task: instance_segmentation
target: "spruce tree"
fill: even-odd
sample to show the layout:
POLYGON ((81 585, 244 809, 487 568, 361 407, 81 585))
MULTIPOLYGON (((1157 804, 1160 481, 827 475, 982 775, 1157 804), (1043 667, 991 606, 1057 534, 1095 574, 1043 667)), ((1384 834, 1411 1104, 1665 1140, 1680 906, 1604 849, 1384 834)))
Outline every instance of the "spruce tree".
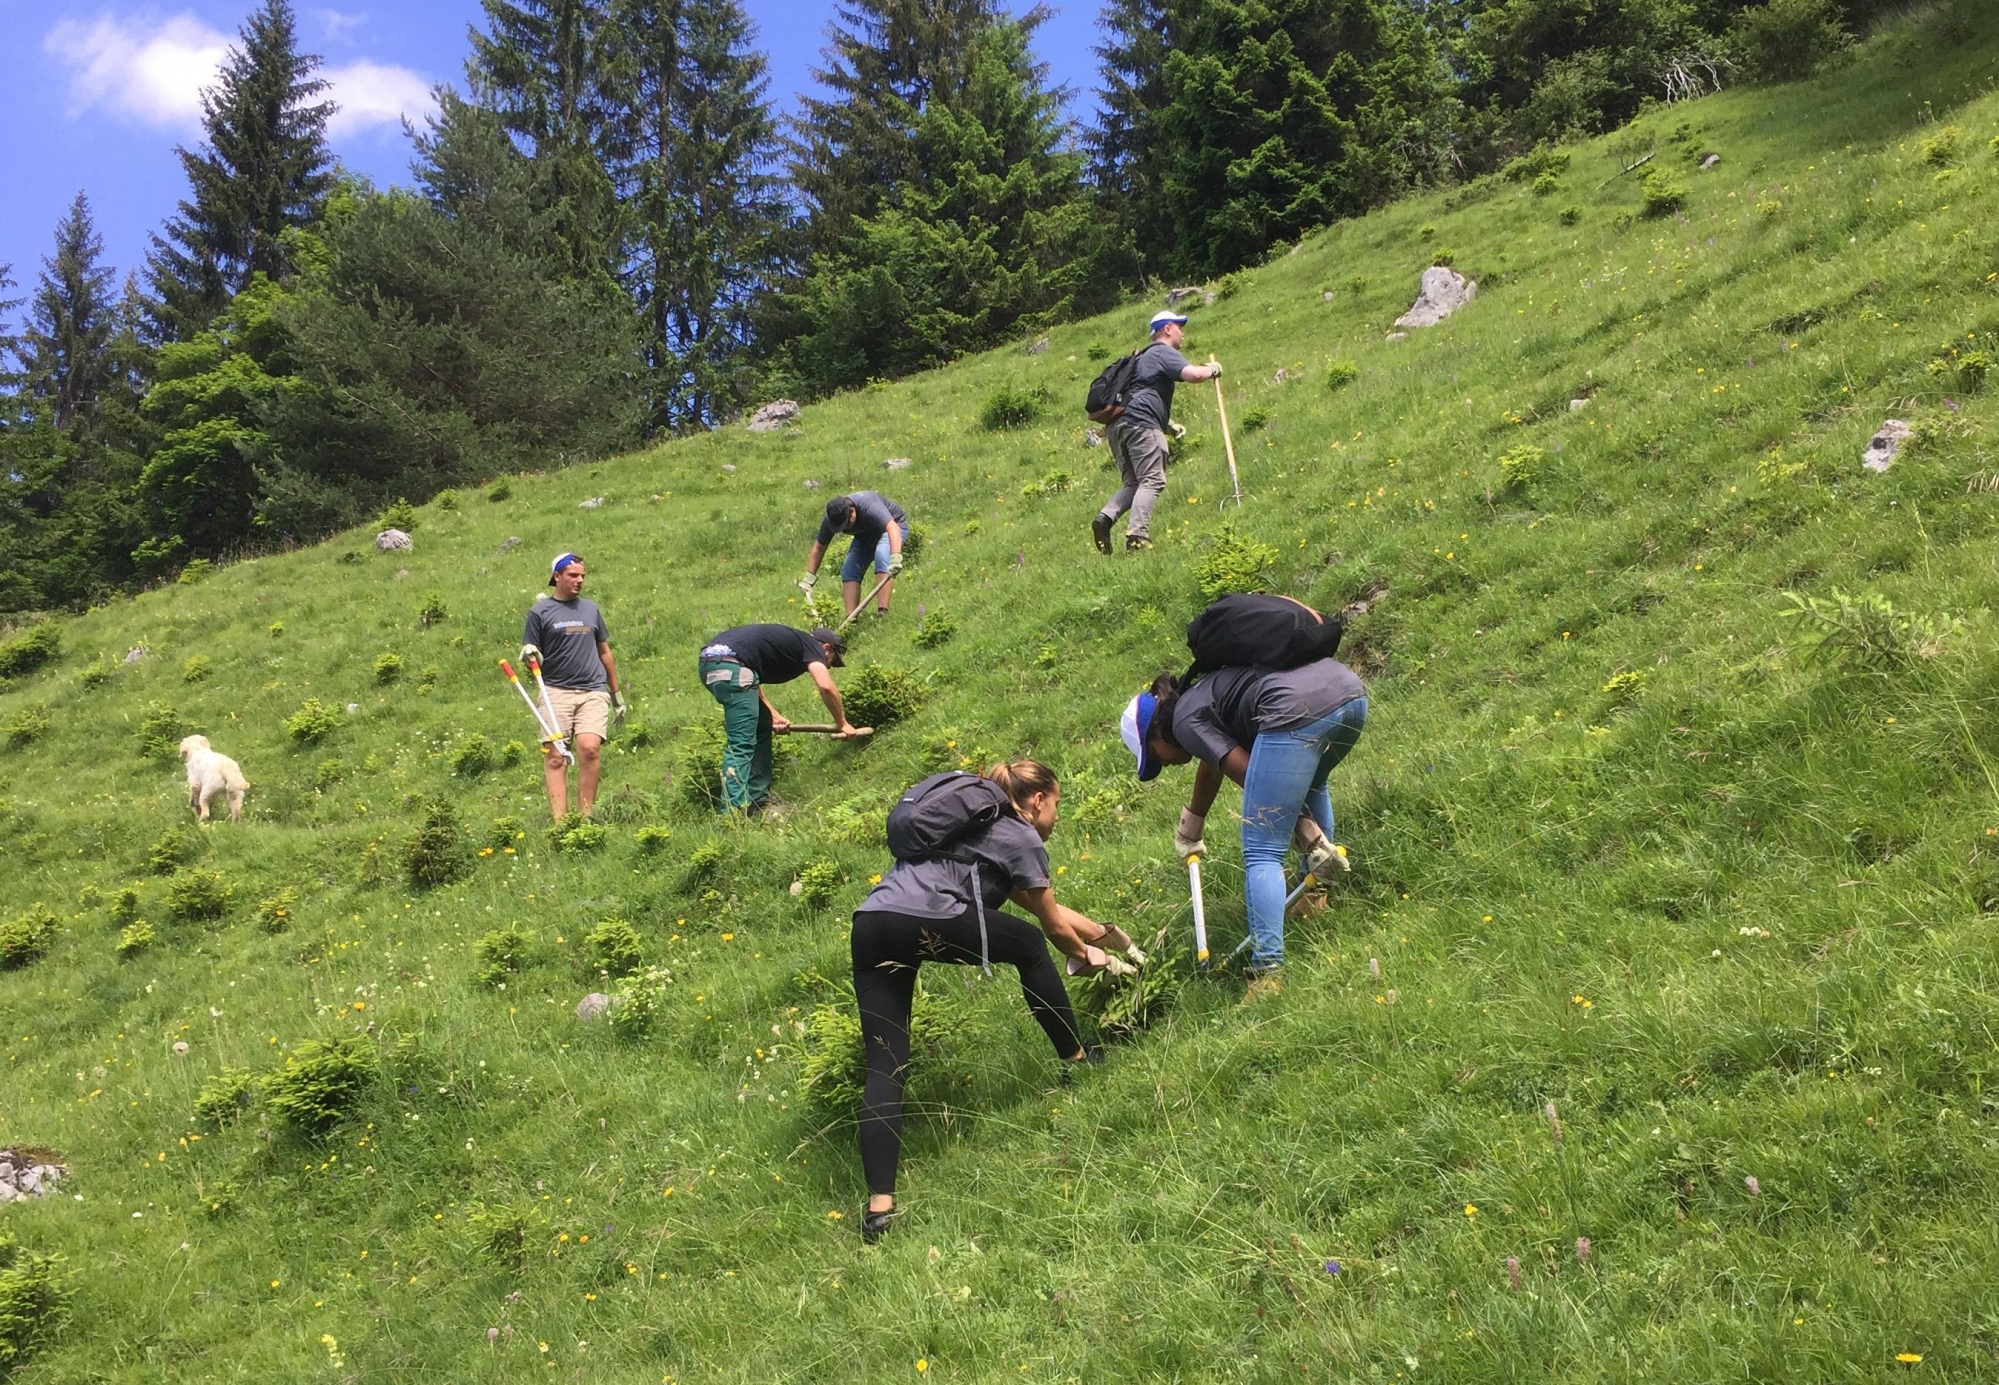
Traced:
POLYGON ((1172 261, 1173 221, 1164 199, 1164 152, 1157 119, 1167 103, 1165 63, 1173 44, 1174 18, 1169 0, 1110 0, 1098 21, 1106 39, 1093 50, 1101 63, 1098 122, 1083 135, 1089 155, 1088 177, 1104 208, 1124 229, 1128 243, 1144 269, 1157 269, 1172 261))
POLYGON ((335 106, 318 100, 328 85, 314 76, 321 59, 298 49, 295 16, 289 0, 266 0, 240 29, 240 41, 224 61, 215 86, 203 93, 203 123, 208 142, 199 152, 177 149, 192 192, 155 242, 149 272, 156 332, 163 340, 185 340, 208 326, 256 272, 278 280, 291 269, 283 233, 316 220, 334 179, 324 130, 335 106))
POLYGON ((609 84, 615 117, 611 170, 629 226, 622 273, 638 312, 647 368, 646 431, 708 425, 742 401, 754 306, 782 269, 790 213, 773 167, 778 153, 776 122, 766 99, 765 60, 749 46, 753 28, 736 0, 614 0, 609 84))
MULTIPOLYGON (((0 263, 0 400, 4 400, 5 394, 18 387, 19 376, 15 367, 15 360, 19 339, 9 326, 9 318, 26 300, 7 295, 19 285, 13 277, 12 263, 0 263)), ((0 427, 4 426, 7 414, 0 412, 0 427)))
POLYGON ((481 0, 489 31, 472 30, 467 71, 475 100, 496 113, 536 166, 536 199, 553 215, 553 224, 576 273, 613 273, 617 261, 618 206, 604 157, 612 131, 600 75, 608 59, 609 0, 481 0))
POLYGON ((100 263, 103 243, 95 230, 86 193, 79 192, 56 229, 54 254, 46 258, 22 338, 22 357, 28 391, 47 405, 55 429, 67 433, 89 418, 117 376, 113 347, 120 327, 119 308, 113 296, 114 271, 100 263))

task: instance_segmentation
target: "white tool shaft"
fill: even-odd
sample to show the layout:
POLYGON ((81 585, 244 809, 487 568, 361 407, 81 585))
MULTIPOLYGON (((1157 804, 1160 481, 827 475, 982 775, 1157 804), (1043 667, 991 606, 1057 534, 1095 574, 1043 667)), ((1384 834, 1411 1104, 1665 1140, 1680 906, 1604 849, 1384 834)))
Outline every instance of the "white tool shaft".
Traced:
POLYGON ((1284 907, 1287 909, 1298 900, 1315 881, 1315 877, 1311 872, 1307 872, 1294 889, 1289 893, 1284 902, 1284 907))
POLYGON ((1187 861, 1190 883, 1197 964, 1204 967, 1208 964, 1209 954, 1199 856, 1190 856, 1187 861))

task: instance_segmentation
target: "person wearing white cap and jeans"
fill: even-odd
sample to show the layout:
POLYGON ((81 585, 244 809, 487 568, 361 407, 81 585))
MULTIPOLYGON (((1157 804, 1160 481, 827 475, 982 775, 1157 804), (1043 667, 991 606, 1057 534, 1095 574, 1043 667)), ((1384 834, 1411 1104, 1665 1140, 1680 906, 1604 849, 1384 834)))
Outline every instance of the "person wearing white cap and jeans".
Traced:
MULTIPOLYGON (((579 810, 587 818, 596 798, 601 766, 601 745, 613 720, 622 720, 629 709, 620 685, 603 615, 595 602, 580 596, 586 573, 582 557, 567 551, 552 560, 550 581, 554 595, 539 597, 527 615, 520 657, 525 664, 531 657, 540 663, 557 734, 567 740, 576 755, 579 810)), ((567 773, 564 758, 551 747, 545 761, 545 784, 553 817, 560 822, 567 814, 567 773)))
POLYGON ((1201 382, 1220 376, 1221 364, 1191 365, 1181 353, 1187 317, 1162 310, 1149 322, 1153 342, 1138 355, 1134 376, 1122 413, 1107 426, 1107 436, 1123 485, 1092 521, 1093 540, 1101 553, 1112 554, 1112 525, 1128 511, 1126 551, 1150 548, 1149 520, 1165 488, 1171 406, 1176 382, 1201 382))

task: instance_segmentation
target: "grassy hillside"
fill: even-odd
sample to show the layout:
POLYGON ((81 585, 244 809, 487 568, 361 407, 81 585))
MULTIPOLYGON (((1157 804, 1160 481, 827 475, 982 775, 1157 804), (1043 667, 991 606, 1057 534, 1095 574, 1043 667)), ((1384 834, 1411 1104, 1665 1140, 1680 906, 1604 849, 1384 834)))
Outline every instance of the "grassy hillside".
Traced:
MULTIPOLYGON (((1210 389, 1182 387, 1187 425, 1151 554, 1099 558, 1085 525, 1112 482, 1079 419, 1094 348, 1129 349, 1149 306, 1055 331, 1045 354, 1012 349, 807 410, 795 434, 722 433, 425 507, 412 553, 376 555, 366 535, 240 565, 63 623, 60 657, 0 690, 7 948, 53 915, 46 953, 0 974, 0 1142, 57 1148, 73 1170, 60 1196, 0 1208, 0 1231, 74 1273, 73 1321, 17 1373, 26 1382, 368 1379, 653 1381, 1859 1380, 1999 1376, 1998 1090, 1999 722, 1994 402, 1983 386, 1999 325, 1999 23, 1947 37, 1919 17, 1816 84, 1728 94, 1654 114, 1536 179, 1488 180, 1329 230, 1222 290, 1190 325, 1190 353, 1225 359, 1245 503, 1233 510, 1210 389), (1019 753, 1048 758, 1068 788, 1052 852, 1071 903, 1171 939, 1151 1027, 1064 1089, 1010 982, 926 973, 943 1040, 915 1083, 897 1231, 864 1252, 852 1134, 801 1097, 802 1024, 839 994, 849 911, 885 865, 880 813, 926 769, 1019 753), (1289 992, 1241 1011, 1239 975, 1188 971, 1185 881, 1167 846, 1188 776, 1136 787, 1113 726, 1128 693, 1178 657, 1204 569, 1229 559, 1329 608, 1365 597, 1348 655, 1371 681, 1371 724, 1332 792, 1357 874, 1291 936, 1289 992), (876 483, 905 503, 927 542, 889 623, 864 629, 852 663, 906 671, 923 703, 864 748, 799 744, 781 760, 782 823, 724 829, 693 800, 718 713, 692 677, 701 638, 737 620, 801 618, 793 578, 827 494, 876 483), (642 721, 607 756, 604 843, 549 841, 533 761, 478 767, 530 727, 496 670, 555 551, 583 551, 642 721), (587 934, 622 917, 670 979, 652 1032, 629 1037, 571 1015, 599 980, 587 934), (143 747, 189 727, 241 760, 254 786, 246 823, 191 829, 175 762, 143 747), (1482 288, 1445 326, 1389 339, 1422 268, 1444 249, 1482 288), (405 849, 441 798, 465 834, 463 878, 415 889, 405 849), (988 433, 979 411, 1003 387, 1049 392, 1038 423, 988 433), (1918 430, 1892 471, 1862 471, 1862 447, 1889 415, 1918 430), (1639 178, 1660 169, 1686 189, 1679 212, 1644 216, 1639 178), (285 727, 310 698, 331 711, 316 743, 285 727), (957 631, 919 646, 918 614, 957 631)), ((1242 935, 1237 847, 1218 825, 1207 907, 1222 952, 1242 935)))

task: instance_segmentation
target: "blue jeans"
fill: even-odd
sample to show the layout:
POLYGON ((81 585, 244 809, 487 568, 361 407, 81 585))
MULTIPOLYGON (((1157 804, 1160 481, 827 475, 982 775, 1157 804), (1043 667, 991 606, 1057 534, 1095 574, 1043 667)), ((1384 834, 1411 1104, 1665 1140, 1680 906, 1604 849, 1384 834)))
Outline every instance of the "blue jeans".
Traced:
POLYGON ((1335 822, 1326 785, 1329 773, 1355 745, 1366 721, 1367 698, 1358 696, 1312 722, 1284 730, 1258 732, 1244 778, 1242 839, 1252 970, 1281 966, 1284 960, 1283 918, 1286 887, 1284 864, 1300 812, 1307 812, 1331 840, 1335 822))
MULTIPOLYGON (((850 543, 841 570, 842 582, 862 582, 867 566, 867 557, 857 540, 850 543)), ((876 574, 886 573, 890 564, 891 550, 888 534, 884 531, 873 552, 873 567, 876 574)))

